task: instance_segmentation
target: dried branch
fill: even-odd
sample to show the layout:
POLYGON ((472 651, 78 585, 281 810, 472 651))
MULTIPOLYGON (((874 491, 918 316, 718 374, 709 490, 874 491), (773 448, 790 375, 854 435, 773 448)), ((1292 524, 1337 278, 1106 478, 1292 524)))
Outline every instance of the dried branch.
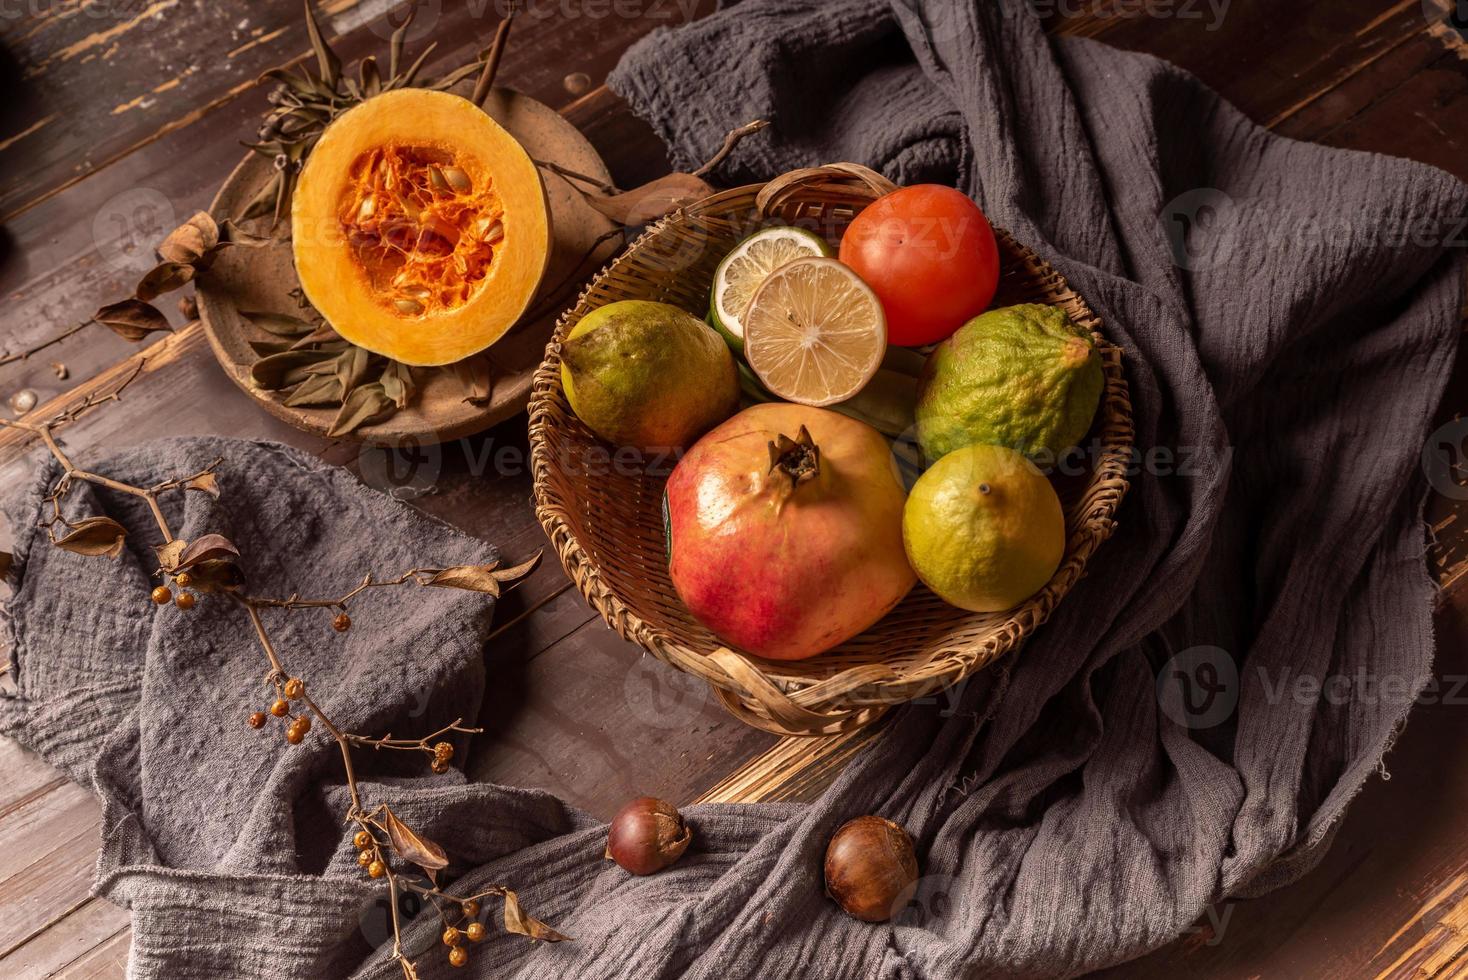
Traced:
POLYGON ((744 138, 769 126, 769 120, 755 120, 726 134, 722 146, 709 160, 693 172, 694 176, 703 177, 710 173, 729 156, 740 141, 744 138))
POLYGON ((514 18, 518 11, 519 3, 512 3, 504 18, 499 24, 481 73, 471 98, 475 105, 482 106, 492 87, 503 53, 514 18))
POLYGON ((420 738, 363 735, 344 730, 310 694, 305 678, 294 674, 270 635, 263 612, 317 608, 340 610, 331 623, 339 633, 351 628, 347 605, 371 589, 399 586, 454 588, 496 596, 528 575, 541 556, 507 569, 498 563, 415 569, 379 581, 370 574, 346 594, 329 598, 255 597, 243 593, 238 549, 224 536, 210 533, 190 542, 175 538, 159 502, 160 495, 189 490, 220 496, 216 472, 222 458, 191 475, 167 479, 149 486, 136 486, 79 468, 63 451, 53 431, 106 402, 115 401, 142 371, 142 363, 113 390, 88 396, 82 403, 40 422, 0 419, 0 426, 29 432, 39 437, 62 470, 46 499, 51 515, 41 522, 54 546, 83 555, 118 557, 128 531, 108 516, 67 519, 62 506, 67 493, 78 483, 88 483, 145 500, 163 541, 155 547, 162 581, 150 594, 151 601, 190 611, 202 596, 222 595, 245 612, 269 667, 263 682, 273 693, 272 704, 248 717, 251 728, 263 729, 273 716, 285 723, 285 741, 299 745, 318 724, 338 745, 351 802, 345 819, 358 828, 353 836, 360 865, 371 878, 387 878, 394 937, 392 955, 408 978, 417 978, 416 965, 403 949, 397 895, 405 887, 429 898, 444 923, 450 962, 462 966, 469 957, 463 941, 478 942, 487 933, 477 918, 480 897, 500 897, 507 929, 537 940, 558 941, 567 938, 521 912, 515 892, 500 886, 465 900, 444 893, 435 876, 450 863, 442 847, 415 832, 383 802, 369 811, 364 804, 353 758, 353 748, 424 753, 432 757, 432 772, 447 773, 455 750, 448 736, 478 734, 483 730, 464 726, 462 717, 420 738), (417 865, 434 885, 426 889, 402 877, 393 861, 417 865), (459 908, 456 926, 444 912, 445 906, 459 908))
POLYGON ((0 355, 0 367, 20 361, 25 360, 34 355, 64 341, 92 324, 95 320, 87 319, 29 348, 14 352, 0 355))

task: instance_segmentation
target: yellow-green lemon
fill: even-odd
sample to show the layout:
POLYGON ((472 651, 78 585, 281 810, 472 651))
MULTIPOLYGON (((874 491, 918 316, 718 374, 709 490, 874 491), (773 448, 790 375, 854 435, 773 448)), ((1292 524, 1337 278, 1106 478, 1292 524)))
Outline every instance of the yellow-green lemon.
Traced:
POLYGON ((969 321, 933 351, 922 376, 915 418, 918 442, 930 461, 961 447, 980 442, 1006 446, 1032 457, 1052 460, 1084 438, 1098 406, 1105 382, 1099 355, 1089 334, 1075 325, 1061 308, 1039 304, 1025 304, 993 310, 969 321))
POLYGON ((1025 456, 1002 446, 977 444, 945 454, 919 478, 911 490, 903 514, 903 540, 909 562, 922 581, 943 600, 969 611, 996 612, 1010 609, 1039 591, 1055 573, 1064 554, 1065 528, 1061 504, 1051 484, 1025 456))
POLYGON ((681 450, 692 444, 701 434, 733 414, 739 406, 739 377, 732 355, 720 336, 702 320, 675 306, 649 301, 628 300, 608 304, 587 315, 571 330, 561 350, 563 387, 574 412, 593 432, 610 443, 652 451, 681 450))

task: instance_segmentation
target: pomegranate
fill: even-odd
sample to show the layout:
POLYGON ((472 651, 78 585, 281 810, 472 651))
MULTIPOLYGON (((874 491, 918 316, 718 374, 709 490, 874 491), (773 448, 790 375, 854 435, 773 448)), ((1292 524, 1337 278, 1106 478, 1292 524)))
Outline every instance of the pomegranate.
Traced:
POLYGON ((756 404, 716 427, 696 443, 673 470, 665 495, 671 578, 681 598, 694 616, 724 641, 754 655, 777 661, 812 657, 856 635, 885 615, 916 583, 902 544, 901 519, 906 496, 887 442, 875 428, 833 411, 785 403, 756 404))

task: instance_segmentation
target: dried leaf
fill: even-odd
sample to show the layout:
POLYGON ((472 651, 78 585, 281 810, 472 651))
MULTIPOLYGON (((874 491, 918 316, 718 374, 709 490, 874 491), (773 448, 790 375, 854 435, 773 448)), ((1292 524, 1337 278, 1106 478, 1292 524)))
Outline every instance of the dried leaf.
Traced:
POLYGON ((355 389, 365 381, 372 355, 362 347, 351 346, 336 358, 336 376, 342 392, 349 392, 355 389))
POLYGON ((670 212, 712 195, 715 191, 707 182, 691 174, 673 172, 635 189, 613 196, 605 196, 584 192, 585 199, 593 208, 615 221, 626 226, 639 226, 649 224, 670 212))
POLYGON ((181 539, 175 539, 166 543, 155 546, 154 550, 160 565, 163 569, 170 572, 176 569, 185 549, 189 543, 181 539))
POLYGON ((130 299, 101 308, 92 318, 125 339, 135 344, 154 332, 166 332, 171 329, 165 315, 155 307, 138 299, 130 299))
POLYGON ((361 427, 379 421, 392 415, 396 410, 392 402, 385 394, 381 384, 375 383, 357 387, 347 395, 327 435, 334 437, 347 434, 361 427))
MULTIPOLYGON (((267 236, 256 235, 239 228, 232 220, 226 220, 220 227, 220 240, 215 249, 225 246, 231 246, 255 248, 279 243, 278 239, 267 236)), ((274 196, 272 192, 270 200, 273 206, 274 196)))
POLYGON ((321 93, 313 80, 293 73, 284 68, 278 67, 267 70, 257 78, 257 84, 262 84, 268 79, 277 81, 281 83, 294 94, 303 98, 309 98, 318 97, 321 93))
POLYGON ((216 475, 212 472, 204 472, 190 479, 185 485, 185 490, 193 490, 206 493, 217 500, 221 496, 216 475))
POLYGON ((430 872, 446 867, 449 862, 445 851, 436 843, 421 836, 394 814, 387 806, 382 808, 382 819, 389 836, 391 847, 398 856, 430 872))
POLYGON ((13 556, 11 553, 0 551, 0 581, 4 581, 8 578, 13 566, 13 556))
POLYGON ((395 87, 402 88, 410 87, 434 50, 437 46, 437 42, 433 42, 426 47, 416 60, 399 79, 395 80, 395 87))
POLYGON ((240 215, 241 220, 247 220, 264 216, 273 213, 283 177, 281 173, 275 172, 271 178, 250 201, 240 215))
POLYGON ((500 581, 493 574, 494 564, 475 566, 457 566, 439 571, 426 584, 432 586, 456 588, 488 594, 497 598, 501 593, 500 581))
POLYGON ((188 221, 171 232, 156 251, 165 262, 192 266, 220 243, 220 228, 208 213, 201 211, 194 214, 188 221))
POLYGON ((539 552, 527 562, 505 569, 500 569, 497 562, 481 565, 456 566, 438 571, 426 584, 432 586, 456 588, 486 593, 496 597, 500 594, 503 585, 515 583, 531 572, 539 563, 541 556, 539 552))
POLYGON ((389 79, 396 79, 401 63, 401 57, 406 39, 406 35, 416 15, 417 4, 410 6, 402 24, 391 35, 388 75, 389 79))
POLYGON ((239 557, 238 549, 230 540, 222 535, 216 533, 202 536, 189 545, 182 553, 177 564, 177 568, 186 569, 207 561, 231 561, 239 557))
POLYGON ((250 346, 258 356, 264 357, 285 352, 292 349, 294 345, 287 341, 253 341, 248 341, 250 346))
POLYGON ((193 280, 196 273, 195 265, 187 263, 165 261, 157 266, 144 276, 135 289, 136 298, 146 303, 160 295, 180 288, 193 280))
POLYGON ((449 74, 436 81, 427 87, 435 90, 444 91, 450 90, 466 79, 481 73, 484 66, 483 62, 476 61, 460 67, 449 74))
POLYGON ((486 357, 474 356, 454 363, 451 368, 465 390, 464 401, 477 406, 489 403, 492 388, 491 364, 486 357))
POLYGON ((416 393, 416 383, 410 367, 397 361, 389 361, 383 373, 380 381, 387 396, 400 409, 405 408, 416 393))
POLYGON ((362 59, 359 65, 361 90, 365 96, 370 97, 379 94, 381 90, 381 78, 374 57, 369 56, 362 59))
POLYGON ((507 889, 503 893, 504 911, 504 924, 507 931, 534 939, 549 942, 571 941, 569 937, 558 932, 544 923, 526 914, 521 907, 515 892, 507 889))
POLYGON ((188 570, 192 581, 190 587, 196 591, 207 593, 232 592, 242 587, 245 579, 236 561, 223 559, 199 561, 188 570))
POLYGON ((126 537, 126 530, 116 521, 103 515, 85 519, 72 526, 68 532, 53 543, 67 552, 94 557, 103 556, 114 558, 121 554, 126 537))
POLYGON ((505 584, 517 582, 532 572, 540 563, 542 556, 542 552, 537 552, 532 558, 518 565, 503 569, 495 569, 492 574, 500 583, 505 584))
POLYGON ((329 86, 334 86, 340 77, 341 61, 325 40, 323 36, 309 0, 305 0, 305 12, 308 34, 317 59, 322 81, 329 86))
POLYGON ((308 334, 295 341, 290 347, 298 349, 312 345, 339 341, 343 340, 330 325, 323 323, 308 334))
POLYGON ((335 375, 314 375, 294 387, 283 403, 287 406, 322 406, 339 405, 342 401, 342 388, 335 375))
POLYGON ((309 368, 331 358, 332 353, 319 350, 290 350, 277 354, 273 354, 263 358, 250 367, 251 382, 260 389, 269 391, 280 390, 299 383, 310 376, 309 368))
POLYGON ((241 311, 241 315, 257 327, 276 336, 285 337, 296 337, 310 333, 314 328, 313 324, 300 318, 284 314, 241 311))

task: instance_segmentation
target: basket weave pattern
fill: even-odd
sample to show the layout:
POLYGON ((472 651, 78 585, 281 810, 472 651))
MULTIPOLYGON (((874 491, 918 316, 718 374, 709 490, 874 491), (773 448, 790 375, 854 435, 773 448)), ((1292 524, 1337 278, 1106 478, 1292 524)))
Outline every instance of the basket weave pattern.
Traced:
POLYGON ((891 707, 953 685, 1016 647, 1043 622, 1082 574, 1088 559, 1113 530, 1115 513, 1125 494, 1133 436, 1129 398, 1119 350, 1101 339, 1098 319, 1058 273, 1001 229, 995 229, 1001 252, 1001 279, 994 306, 1031 302, 1059 305, 1096 337, 1107 382, 1083 475, 1056 481, 1066 515, 1067 542, 1064 560, 1044 590, 1005 613, 969 613, 946 604, 920 584, 877 625, 831 651, 804 662, 771 662, 732 651, 697 622, 681 603, 668 576, 661 510, 662 489, 674 460, 638 462, 604 445, 575 417, 562 391, 560 345, 567 332, 588 312, 613 301, 643 299, 672 303, 702 317, 715 267, 731 247, 762 224, 789 224, 810 228, 835 241, 858 210, 895 186, 864 166, 839 164, 789 173, 769 183, 728 190, 670 215, 653 226, 590 284, 575 307, 562 316, 534 379, 529 412, 535 501, 539 518, 572 582, 615 631, 663 660, 710 683, 729 711, 749 724, 780 734, 828 734, 867 725, 891 707))

